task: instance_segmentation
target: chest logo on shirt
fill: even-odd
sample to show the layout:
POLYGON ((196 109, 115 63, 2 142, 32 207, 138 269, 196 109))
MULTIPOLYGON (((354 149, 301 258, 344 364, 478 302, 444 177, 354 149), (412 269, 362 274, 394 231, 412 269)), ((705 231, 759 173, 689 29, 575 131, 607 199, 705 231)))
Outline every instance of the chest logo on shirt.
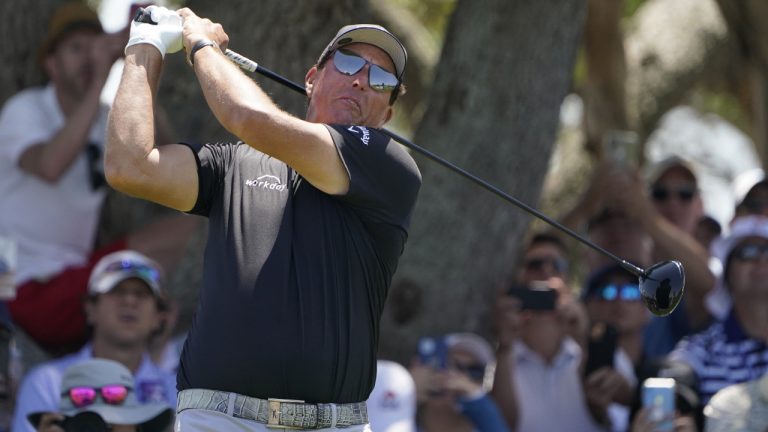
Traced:
POLYGON ((360 135, 360 139, 365 146, 369 145, 370 138, 370 134, 367 128, 363 126, 349 126, 347 130, 357 135, 360 135))
POLYGON ((282 183, 278 177, 271 175, 262 175, 255 179, 249 179, 245 181, 245 185, 249 187, 278 191, 282 191, 286 189, 286 185, 282 183))

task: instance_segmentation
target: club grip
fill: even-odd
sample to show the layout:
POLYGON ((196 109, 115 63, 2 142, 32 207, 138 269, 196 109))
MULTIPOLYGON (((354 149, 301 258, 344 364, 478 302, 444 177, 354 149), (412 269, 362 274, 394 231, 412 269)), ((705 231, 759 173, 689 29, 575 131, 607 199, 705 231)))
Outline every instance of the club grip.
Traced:
POLYGON ((146 23, 154 25, 157 25, 157 23, 153 21, 151 17, 151 13, 147 12, 145 9, 140 7, 141 8, 138 8, 134 17, 133 21, 142 23, 146 23))

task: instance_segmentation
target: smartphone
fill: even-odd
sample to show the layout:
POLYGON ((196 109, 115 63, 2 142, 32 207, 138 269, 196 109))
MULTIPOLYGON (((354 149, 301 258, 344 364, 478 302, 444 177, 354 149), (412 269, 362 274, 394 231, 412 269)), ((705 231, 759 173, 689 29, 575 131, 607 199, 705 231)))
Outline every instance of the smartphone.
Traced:
POLYGON ((587 362, 584 369, 584 376, 588 376, 593 372, 604 367, 613 367, 615 352, 617 348, 618 336, 617 330, 611 325, 604 323, 595 323, 590 327, 587 351, 587 362))
POLYGON ((664 419, 666 420, 658 424, 656 431, 666 432, 670 432, 674 430, 673 417, 675 410, 675 380, 671 378, 648 378, 643 383, 641 392, 643 407, 650 410, 649 417, 651 421, 658 422, 664 419))
POLYGON ((605 157, 613 161, 618 165, 624 167, 637 166, 638 156, 638 141, 637 134, 631 131, 619 130, 609 130, 603 135, 602 146, 603 153, 605 157))
POLYGON ((438 370, 445 369, 447 365, 448 349, 447 344, 444 337, 423 337, 419 339, 418 346, 418 356, 421 363, 434 369, 438 370))
POLYGON ((557 297, 557 292, 554 288, 533 286, 529 287, 519 287, 513 286, 508 291, 508 295, 513 296, 519 299, 521 303, 521 310, 550 311, 555 309, 557 297))

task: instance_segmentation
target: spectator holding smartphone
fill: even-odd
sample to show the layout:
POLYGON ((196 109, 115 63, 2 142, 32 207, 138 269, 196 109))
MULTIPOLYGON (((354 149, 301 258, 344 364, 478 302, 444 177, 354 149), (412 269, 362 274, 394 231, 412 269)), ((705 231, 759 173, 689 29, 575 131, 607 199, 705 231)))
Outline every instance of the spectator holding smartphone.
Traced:
POLYGON ((610 420, 613 431, 627 430, 629 418, 629 408, 632 404, 637 384, 634 359, 643 359, 643 333, 650 319, 649 313, 642 302, 637 278, 617 265, 611 264, 596 271, 588 279, 582 291, 582 297, 591 323, 585 370, 585 388, 590 409, 596 417, 605 420, 610 420))
POLYGON ((586 315, 582 306, 574 297, 564 282, 568 275, 565 244, 557 237, 547 234, 538 234, 533 236, 524 251, 517 273, 516 286, 523 288, 542 282, 557 295, 551 310, 531 309, 526 301, 504 293, 497 301, 495 318, 499 345, 496 353, 497 365, 493 396, 511 427, 519 431, 553 431, 558 430, 603 431, 607 429, 593 419, 587 406, 582 379, 581 367, 586 333, 586 315))
POLYGON ((425 344, 431 344, 427 352, 422 352, 410 369, 415 381, 419 405, 418 422, 420 432, 504 432, 510 430, 495 403, 488 393, 492 386, 495 364, 493 350, 485 339, 473 333, 452 333, 436 339, 422 339, 420 351, 424 350, 425 344))

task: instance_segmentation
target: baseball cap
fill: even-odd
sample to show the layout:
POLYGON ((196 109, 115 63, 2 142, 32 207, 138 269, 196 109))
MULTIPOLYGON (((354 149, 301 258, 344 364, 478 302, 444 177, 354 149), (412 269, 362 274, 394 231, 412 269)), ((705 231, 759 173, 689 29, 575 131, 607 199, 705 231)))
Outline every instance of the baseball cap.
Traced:
POLYGON ((682 168, 689 173, 694 182, 697 182, 696 170, 692 163, 676 155, 672 155, 652 164, 649 165, 646 171, 646 178, 647 184, 652 185, 656 183, 667 171, 673 168, 682 168))
POLYGON ((163 274, 160 265, 151 259, 135 251, 129 250, 123 250, 106 255, 95 265, 90 277, 88 287, 89 294, 102 294, 108 292, 122 281, 131 278, 138 278, 147 284, 155 296, 163 296, 161 285, 163 274))
POLYGON ((322 63, 330 53, 339 47, 354 43, 364 43, 375 46, 387 53, 392 60, 395 66, 397 78, 401 80, 407 63, 407 51, 401 42, 393 34, 383 27, 375 24, 355 24, 342 27, 326 47, 318 59, 318 64, 322 63))
POLYGON ((374 387, 367 401, 368 415, 372 430, 379 432, 416 432, 415 420, 417 404, 415 382, 407 369, 398 363, 386 360, 377 360, 377 373, 374 387))
POLYGON ((85 3, 78 1, 72 1, 62 5, 56 9, 49 23, 48 30, 45 38, 41 44, 38 51, 38 60, 42 61, 48 53, 52 52, 60 40, 70 32, 80 29, 93 29, 100 33, 103 33, 103 28, 96 12, 89 7, 85 3))
MULTIPOLYGON (((124 365, 111 360, 94 358, 77 363, 69 367, 64 373, 62 380, 62 394, 59 404, 59 413, 68 418, 86 412, 98 414, 104 421, 110 424, 127 425, 141 425, 141 430, 152 431, 160 431, 165 429, 170 423, 173 417, 173 409, 166 403, 154 403, 140 404, 134 390, 135 379, 131 373, 124 365), (92 403, 79 408, 75 406, 69 395, 69 390, 78 387, 86 387, 98 390, 109 385, 124 386, 127 390, 127 395, 121 403, 115 404, 108 404, 101 395, 97 396, 92 403)), ((37 427, 43 412, 36 412, 28 415, 29 421, 37 427)))

